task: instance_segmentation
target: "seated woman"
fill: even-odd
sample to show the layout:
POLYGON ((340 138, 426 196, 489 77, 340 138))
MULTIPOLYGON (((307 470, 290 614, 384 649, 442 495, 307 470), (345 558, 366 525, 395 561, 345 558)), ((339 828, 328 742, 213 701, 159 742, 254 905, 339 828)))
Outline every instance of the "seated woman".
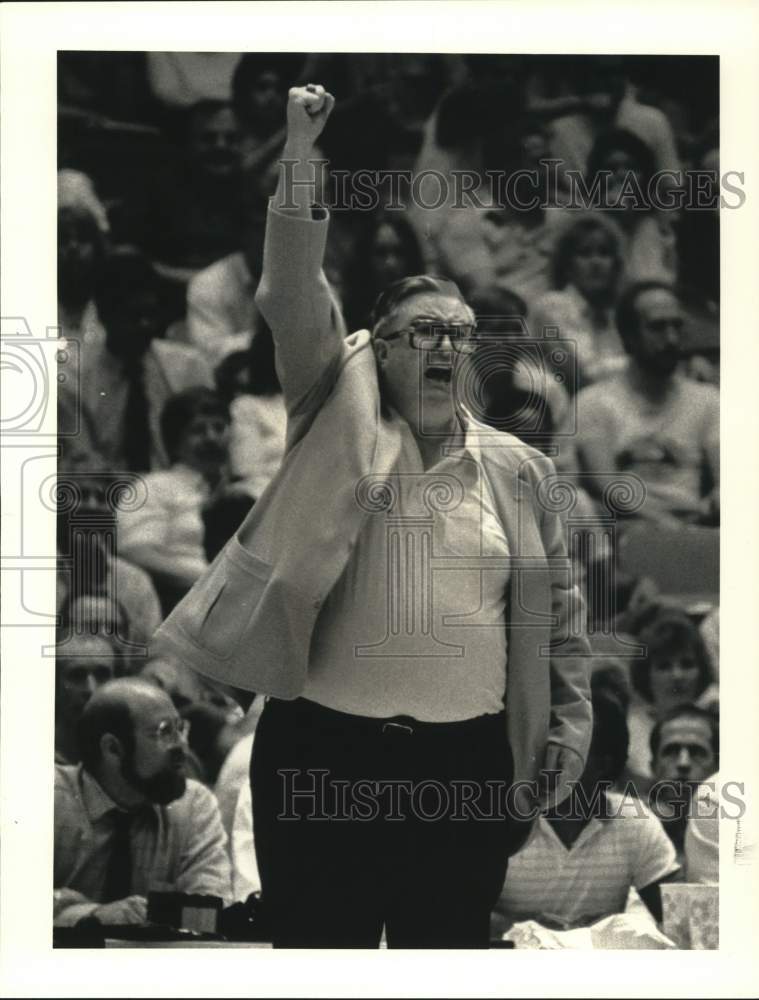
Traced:
POLYGON ((650 737, 656 721, 672 709, 693 703, 703 707, 713 704, 718 695, 706 646, 699 630, 684 611, 675 607, 662 607, 651 621, 639 632, 637 639, 647 650, 645 658, 632 661, 631 676, 634 694, 628 715, 630 738, 628 771, 631 778, 638 781, 641 793, 652 779, 650 737))
POLYGON ((596 213, 573 219, 557 241, 552 260, 552 290, 540 297, 533 307, 530 325, 535 335, 539 337, 543 327, 557 327, 560 339, 574 341, 576 375, 564 382, 570 393, 624 367, 626 354, 616 329, 614 310, 623 263, 621 235, 614 223, 596 213))
POLYGON ((623 706, 606 691, 593 692, 594 723, 592 741, 585 770, 573 793, 555 809, 539 818, 525 847, 509 862, 508 875, 491 920, 493 932, 500 934, 517 921, 533 920, 546 927, 561 930, 586 927, 603 918, 626 911, 630 890, 634 888, 657 922, 662 918, 659 883, 670 880, 679 872, 674 849, 659 820, 641 803, 608 790, 623 769, 627 755, 628 737, 623 706))
POLYGON ((146 503, 137 510, 120 513, 118 538, 120 554, 148 571, 154 579, 166 614, 198 578, 208 565, 204 548, 203 508, 231 487, 228 469, 230 420, 228 407, 218 394, 198 386, 172 397, 161 414, 161 429, 165 447, 172 463, 169 469, 149 473, 144 478, 147 494, 146 503))

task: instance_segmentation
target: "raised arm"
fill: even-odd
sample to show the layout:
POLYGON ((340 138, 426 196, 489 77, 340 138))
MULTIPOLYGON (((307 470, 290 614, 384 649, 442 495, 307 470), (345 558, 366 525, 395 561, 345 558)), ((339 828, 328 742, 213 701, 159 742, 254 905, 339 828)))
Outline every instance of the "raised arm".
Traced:
POLYGON ((336 375, 341 354, 344 326, 339 308, 332 297, 322 267, 328 224, 328 214, 324 209, 312 206, 315 193, 315 144, 334 105, 334 98, 322 88, 311 86, 290 89, 287 114, 287 135, 277 191, 269 206, 262 277, 255 301, 272 331, 276 349, 276 364, 288 412, 292 416, 317 409, 324 400, 330 382, 336 375))

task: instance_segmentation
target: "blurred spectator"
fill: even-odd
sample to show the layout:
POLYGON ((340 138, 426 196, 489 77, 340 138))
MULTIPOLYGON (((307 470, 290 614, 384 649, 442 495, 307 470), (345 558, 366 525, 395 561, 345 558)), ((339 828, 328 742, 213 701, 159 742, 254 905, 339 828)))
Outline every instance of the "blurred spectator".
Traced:
POLYGON ((154 684, 166 693, 171 699, 175 707, 180 713, 190 705, 201 701, 204 695, 203 688, 198 675, 172 659, 162 656, 153 656, 144 665, 140 672, 140 677, 154 684))
POLYGON ((657 921, 662 919, 659 885, 678 873, 675 852, 657 819, 641 804, 608 790, 626 764, 627 732, 623 710, 617 701, 595 692, 593 699, 594 719, 593 736, 586 767, 578 786, 568 799, 546 815, 540 816, 525 847, 509 861, 508 875, 493 917, 494 927, 499 933, 516 921, 535 920, 548 927, 563 930, 587 925, 625 909, 630 888, 634 887, 657 921))
POLYGON ((60 386, 58 397, 63 419, 71 426, 79 428, 78 446, 110 470, 144 471, 167 466, 167 459, 158 428, 160 414, 168 397, 191 386, 212 385, 212 376, 203 358, 194 348, 160 339, 164 330, 160 280, 147 260, 133 248, 122 248, 107 259, 95 291, 95 305, 106 332, 105 345, 94 346, 82 358, 78 379, 69 379, 60 386))
MULTIPOLYGON (((576 372, 574 378, 565 378, 564 384, 570 393, 623 368, 625 363, 625 352, 616 328, 614 310, 620 278, 624 266, 621 236, 616 226, 598 213, 576 218, 568 225, 557 241, 552 262, 552 290, 543 295, 535 304, 530 317, 530 325, 535 336, 540 337, 545 327, 557 327, 560 338, 573 341, 576 372)), ((553 364, 552 369, 560 372, 561 367, 553 364)))
POLYGON ((509 206, 492 209, 484 209, 468 204, 446 213, 437 232, 430 235, 428 243, 428 266, 460 283, 471 297, 492 288, 508 289, 525 300, 529 308, 550 286, 550 263, 560 220, 560 213, 538 208, 529 213, 509 206))
POLYGON ((408 215, 421 241, 427 269, 452 277, 464 286, 470 297, 496 288, 507 289, 525 299, 529 308, 550 286, 550 259, 563 214, 554 207, 553 192, 547 188, 545 171, 539 169, 536 181, 522 172, 532 170, 545 150, 543 125, 532 116, 521 114, 508 82, 498 81, 484 88, 488 95, 485 111, 490 120, 483 134, 478 136, 476 162, 460 163, 458 156, 443 155, 439 164, 427 148, 428 162, 421 155, 414 172, 431 171, 419 186, 408 215), (473 193, 461 194, 462 181, 454 181, 453 170, 468 170, 473 193), (508 181, 497 185, 492 178, 499 175, 508 181), (440 181, 432 172, 444 175, 440 181))
POLYGON ((277 153, 284 144, 285 111, 289 87, 298 85, 305 60, 304 54, 271 52, 267 53, 244 53, 236 67, 231 84, 232 103, 242 131, 243 165, 245 169, 257 170, 277 153))
POLYGON ((570 168, 585 172, 591 148, 599 133, 611 128, 624 129, 636 136, 652 150, 655 170, 679 170, 680 166, 673 131, 665 115, 659 109, 639 103, 627 78, 623 57, 598 56, 583 60, 582 70, 576 76, 582 108, 573 114, 555 119, 552 123, 551 152, 570 168))
POLYGON ((233 477, 244 482, 248 493, 254 498, 258 499, 280 466, 285 454, 287 418, 282 392, 276 370, 274 342, 270 331, 264 323, 255 335, 249 352, 229 357, 224 369, 217 370, 218 390, 227 392, 232 422, 230 436, 230 466, 233 477))
POLYGON ((189 340, 204 356, 213 369, 230 353, 248 348, 255 331, 261 328, 263 321, 254 303, 254 296, 261 274, 263 251, 264 219, 248 206, 245 222, 244 249, 225 257, 199 272, 190 280, 187 290, 187 330, 189 340))
POLYGON ((65 926, 91 915, 104 924, 141 924, 147 920, 147 897, 150 891, 169 891, 218 896, 227 904, 231 899, 231 881, 226 839, 212 792, 185 776, 184 727, 168 697, 150 684, 135 678, 105 684, 92 698, 81 716, 78 733, 82 765, 56 768, 54 862, 54 923, 65 926))
POLYGON ((688 816, 691 811, 695 788, 718 768, 719 732, 717 715, 688 704, 674 707, 661 717, 651 732, 650 743, 653 776, 657 780, 650 792, 650 805, 659 818, 678 853, 679 858, 683 857, 685 833, 688 816))
POLYGON ((105 209, 95 193, 91 180, 84 174, 71 170, 61 170, 58 174, 58 252, 57 269, 58 291, 58 319, 62 338, 79 340, 80 345, 103 344, 105 336, 93 299, 98 272, 103 260, 109 225, 105 209))
POLYGON ((587 171, 590 181, 601 175, 601 198, 609 207, 601 206, 619 226, 624 238, 624 275, 628 282, 651 280, 676 282, 678 274, 677 247, 675 232, 672 223, 673 213, 654 208, 648 195, 651 179, 655 174, 654 156, 649 146, 632 133, 620 129, 602 133, 596 138, 590 153, 587 171))
POLYGON ((185 282, 197 271, 238 250, 241 245, 243 211, 240 133, 232 107, 227 101, 206 99, 198 102, 183 113, 181 142, 176 161, 168 164, 163 176, 146 195, 146 203, 135 207, 135 216, 141 229, 139 239, 165 275, 185 282))
POLYGON ((378 297, 391 283, 405 277, 424 273, 425 267, 418 241, 414 231, 403 213, 380 212, 364 218, 352 252, 352 259, 348 268, 346 285, 349 290, 344 306, 347 325, 352 330, 364 329, 369 326, 371 312, 378 297))
POLYGON ((229 96, 231 83, 235 69, 240 60, 240 53, 228 52, 147 52, 147 73, 150 86, 156 99, 171 108, 187 108, 203 100, 225 101, 229 96))
POLYGON ((83 711, 93 693, 104 684, 117 676, 117 657, 113 642, 107 634, 102 633, 91 635, 80 635, 60 645, 56 658, 55 725, 55 761, 60 764, 77 762, 79 758, 76 737, 76 728, 83 711))
POLYGON ((89 464, 86 454, 76 459, 68 453, 60 459, 58 472, 57 559, 56 612, 75 619, 69 626, 94 620, 98 626, 107 625, 121 643, 148 644, 162 619, 160 603, 149 575, 117 555, 116 514, 109 502, 109 475, 94 463, 86 473, 83 465, 89 464), (76 498, 74 506, 66 501, 68 493, 76 498))
POLYGON ((629 769, 633 774, 647 778, 652 776, 650 741, 654 727, 670 710, 694 703, 709 692, 712 679, 708 654, 699 631, 684 611, 664 608, 636 637, 646 649, 645 657, 632 661, 631 680, 637 696, 631 705, 628 717, 630 736, 629 769))
POLYGON ((150 473, 145 478, 147 501, 140 509, 122 513, 119 524, 119 544, 122 554, 148 571, 154 579, 166 613, 191 586, 207 566, 203 543, 202 509, 215 491, 221 493, 228 484, 229 437, 230 421, 228 407, 214 391, 199 387, 180 393, 168 401, 161 416, 161 425, 165 449, 171 463, 170 469, 150 473))
POLYGON ((714 524, 719 518, 719 393, 714 387, 693 381, 678 373, 683 322, 679 301, 670 286, 654 281, 633 285, 621 298, 616 311, 617 328, 630 360, 622 373, 582 390, 577 396, 577 455, 581 471, 587 473, 587 489, 597 494, 613 472, 637 473, 648 491, 640 516, 676 524, 677 518, 714 524))
POLYGON ((427 122, 455 69, 455 57, 432 53, 377 53, 365 67, 357 60, 358 65, 348 66, 348 72, 354 76, 363 76, 363 83, 334 93, 343 93, 349 96, 337 104, 323 138, 325 153, 335 167, 352 171, 364 169, 381 170, 417 170, 427 122))

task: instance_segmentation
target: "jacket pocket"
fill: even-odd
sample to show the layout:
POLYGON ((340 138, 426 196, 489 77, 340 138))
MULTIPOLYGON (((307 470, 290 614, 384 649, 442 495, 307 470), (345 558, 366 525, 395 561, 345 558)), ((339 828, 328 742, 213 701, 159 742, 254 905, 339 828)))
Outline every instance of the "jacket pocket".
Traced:
POLYGON ((217 561, 209 569, 207 577, 201 579, 193 590, 186 599, 187 606, 182 629, 195 644, 218 660, 227 660, 235 654, 238 645, 248 628, 270 578, 272 567, 243 548, 234 535, 217 561))

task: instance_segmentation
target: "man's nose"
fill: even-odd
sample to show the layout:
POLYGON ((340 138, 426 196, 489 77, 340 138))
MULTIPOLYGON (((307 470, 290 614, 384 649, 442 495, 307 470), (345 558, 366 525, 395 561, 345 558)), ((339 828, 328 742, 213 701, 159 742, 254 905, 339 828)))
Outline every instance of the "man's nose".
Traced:
POLYGON ((680 345, 681 337, 681 328, 673 323, 667 325, 666 332, 666 338, 667 344, 676 347, 680 345))
POLYGON ((95 676, 93 673, 88 673, 86 676, 85 685, 85 689, 88 694, 92 695, 97 689, 99 685, 95 676))
POLYGON ((429 354, 441 353, 447 356, 453 351, 453 346, 451 337, 449 333, 445 332, 437 335, 434 346, 431 350, 429 354))
POLYGON ((682 748, 679 753, 677 759, 677 766, 679 771, 690 772, 691 762, 690 754, 687 748, 682 748))

